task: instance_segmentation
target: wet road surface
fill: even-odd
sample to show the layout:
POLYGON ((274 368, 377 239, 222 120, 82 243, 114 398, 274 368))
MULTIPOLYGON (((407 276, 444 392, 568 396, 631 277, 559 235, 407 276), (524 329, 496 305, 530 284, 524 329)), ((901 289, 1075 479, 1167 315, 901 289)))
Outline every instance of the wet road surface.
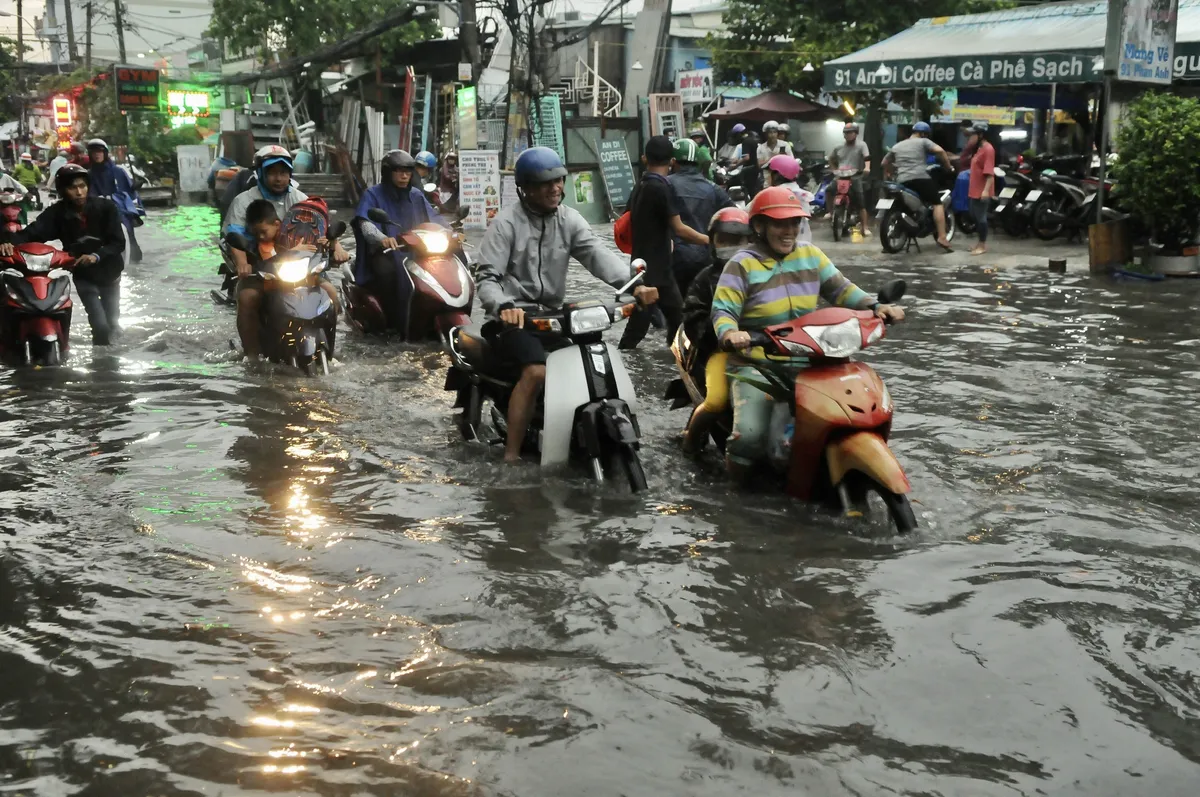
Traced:
MULTIPOLYGON (((681 457, 674 439, 687 416, 657 400, 671 376, 669 353, 646 344, 627 361, 640 392, 649 492, 634 498, 576 475, 501 466, 500 453, 458 441, 438 352, 339 335, 341 365, 325 380, 227 362, 234 316, 207 298, 215 284, 214 213, 197 207, 154 213, 141 235, 147 261, 126 271, 122 344, 93 352, 80 310, 70 368, 0 373, 0 794, 23 795, 915 795, 1194 795, 1200 772, 1200 534, 1196 442, 1200 434, 1199 283, 1116 284, 951 256, 912 260, 875 258, 873 245, 843 265, 868 290, 896 274, 909 280, 909 321, 865 355, 887 380, 897 408, 894 445, 913 482, 921 531, 906 540, 864 535, 861 527, 771 495, 739 495, 726 488, 715 458, 697 466, 681 457)), ((583 273, 573 280, 575 297, 605 293, 583 273)))

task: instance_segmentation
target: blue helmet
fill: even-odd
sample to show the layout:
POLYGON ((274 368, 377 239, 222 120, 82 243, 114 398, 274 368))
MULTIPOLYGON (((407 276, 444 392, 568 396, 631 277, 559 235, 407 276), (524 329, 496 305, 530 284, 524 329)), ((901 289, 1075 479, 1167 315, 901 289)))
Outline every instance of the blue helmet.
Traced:
POLYGON ((932 132, 930 125, 923 121, 915 123, 912 129, 913 133, 921 133, 928 134, 932 132))
POLYGON ((437 160, 435 155, 428 151, 419 151, 415 157, 416 163, 430 169, 435 169, 437 165, 437 160))
POLYGON ((732 127, 731 132, 732 134, 736 134, 740 133, 745 132, 746 128, 744 124, 738 123, 732 127))
POLYGON ((521 186, 543 183, 565 178, 568 172, 561 159, 555 151, 547 147, 533 147, 522 152, 516 161, 514 168, 516 185, 521 186))

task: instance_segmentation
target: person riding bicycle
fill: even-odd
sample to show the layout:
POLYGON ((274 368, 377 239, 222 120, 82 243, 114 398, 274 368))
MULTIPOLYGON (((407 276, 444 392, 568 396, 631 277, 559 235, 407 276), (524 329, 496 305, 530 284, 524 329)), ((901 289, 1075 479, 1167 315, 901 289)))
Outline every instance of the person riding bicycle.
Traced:
POLYGON ((911 136, 892 147, 883 160, 884 172, 893 176, 895 180, 916 193, 923 203, 932 208, 937 235, 937 244, 947 251, 953 251, 946 236, 946 224, 945 209, 941 203, 937 183, 929 174, 929 158, 940 160, 949 172, 953 174, 953 168, 945 150, 930 140, 931 126, 922 120, 913 126, 911 136))
MULTIPOLYGON (((519 462, 521 447, 545 379, 547 353, 566 344, 561 335, 525 328, 525 311, 560 308, 565 300, 568 266, 573 257, 597 278, 616 288, 629 282, 630 266, 600 240, 580 212, 562 204, 564 182, 568 171, 557 153, 547 147, 533 147, 522 152, 513 166, 519 201, 501 209, 485 233, 478 252, 477 293, 490 322, 486 327, 493 351, 502 364, 511 366, 520 373, 508 404, 505 461, 519 462)), ((658 290, 638 285, 633 294, 643 305, 655 302, 658 290)))
MULTIPOLYGON (((815 245, 798 242, 800 223, 807 215, 798 198, 788 188, 770 187, 759 193, 749 207, 752 237, 750 246, 734 255, 725 265, 715 293, 711 316, 715 334, 723 348, 740 352, 743 359, 757 360, 767 357, 761 348, 750 348, 750 332, 792 321, 816 309, 820 297, 832 304, 853 309, 873 309, 878 316, 897 321, 905 317, 902 308, 881 304, 845 277, 815 245)), ((750 383, 762 379, 751 365, 734 368, 731 392, 734 413, 733 432, 726 447, 728 471, 735 481, 744 483, 752 465, 765 457, 774 398, 750 383)), ((806 357, 770 357, 772 361, 789 370, 807 367, 806 357)))
POLYGON ((829 165, 834 169, 843 168, 858 172, 851 182, 850 201, 859 211, 863 236, 870 236, 870 214, 865 203, 864 183, 870 173, 871 163, 870 151, 866 143, 859 138, 859 126, 853 122, 848 122, 843 129, 844 143, 831 151, 828 158, 829 165))

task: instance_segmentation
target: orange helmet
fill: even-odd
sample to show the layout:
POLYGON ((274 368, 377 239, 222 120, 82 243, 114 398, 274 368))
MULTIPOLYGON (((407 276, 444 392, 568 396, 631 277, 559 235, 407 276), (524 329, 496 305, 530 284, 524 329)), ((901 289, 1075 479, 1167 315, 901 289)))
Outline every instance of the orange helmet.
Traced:
POLYGON ((755 196, 748 209, 751 219, 761 216, 779 220, 806 218, 811 215, 805 209, 797 196, 789 188, 782 186, 777 186, 764 189, 755 196))
POLYGON ((736 236, 747 236, 751 235, 750 216, 743 210, 736 207, 729 207, 718 210, 713 216, 708 227, 709 238, 714 238, 717 233, 721 233, 736 236))

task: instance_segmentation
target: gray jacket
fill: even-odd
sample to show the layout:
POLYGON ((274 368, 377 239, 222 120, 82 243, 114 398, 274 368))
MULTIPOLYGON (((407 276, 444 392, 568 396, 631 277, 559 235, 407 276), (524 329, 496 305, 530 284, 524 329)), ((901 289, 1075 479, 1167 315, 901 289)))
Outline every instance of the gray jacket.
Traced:
POLYGON ((624 286, 631 276, 630 266, 623 258, 605 246, 578 211, 561 204, 554 214, 546 216, 529 212, 521 202, 502 209, 484 235, 478 254, 477 287, 479 299, 489 317, 495 317, 507 305, 538 305, 549 308, 558 308, 564 303, 569 260, 573 257, 597 278, 614 287, 624 286))

